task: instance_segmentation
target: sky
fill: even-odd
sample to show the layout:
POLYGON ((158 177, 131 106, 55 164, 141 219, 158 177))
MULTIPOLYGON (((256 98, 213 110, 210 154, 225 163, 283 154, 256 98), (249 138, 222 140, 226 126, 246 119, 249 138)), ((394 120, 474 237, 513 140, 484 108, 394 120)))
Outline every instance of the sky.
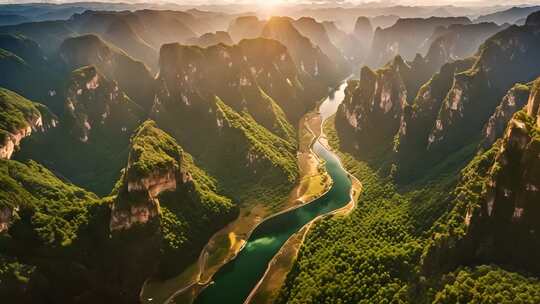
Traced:
MULTIPOLYGON (((160 2, 167 2, 190 5, 196 4, 248 4, 271 5, 296 4, 306 4, 313 3, 322 4, 349 5, 355 5, 369 3, 375 5, 395 5, 399 4, 404 5, 443 5, 447 4, 462 5, 485 5, 485 6, 500 5, 540 4, 540 0, 161 0, 160 2)), ((4 0, 0 0, 0 3, 44 2, 52 2, 59 3, 70 2, 89 1, 87 0, 4 0)), ((102 2, 131 2, 136 3, 147 2, 158 2, 154 0, 96 0, 102 2)))
POLYGON ((341 6, 345 7, 358 5, 381 6, 391 6, 396 5, 419 6, 446 5, 463 6, 482 6, 486 7, 499 5, 505 7, 523 5, 540 5, 540 0, 0 0, 0 4, 11 3, 11 4, 32 2, 33 3, 57 3, 94 1, 97 2, 112 2, 135 3, 151 3, 156 4, 161 2, 172 3, 191 6, 194 5, 223 5, 238 4, 253 5, 267 7, 283 6, 299 4, 315 4, 323 6, 333 6, 331 7, 341 6))

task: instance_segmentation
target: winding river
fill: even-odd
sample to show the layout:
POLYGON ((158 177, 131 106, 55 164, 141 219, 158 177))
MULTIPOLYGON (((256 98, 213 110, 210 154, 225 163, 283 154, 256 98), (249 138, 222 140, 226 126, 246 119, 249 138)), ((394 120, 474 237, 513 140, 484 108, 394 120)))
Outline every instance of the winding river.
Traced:
MULTIPOLYGON (((213 283, 203 290, 196 300, 196 304, 214 304, 218 303, 237 304, 242 304, 264 274, 269 262, 280 249, 290 236, 297 232, 305 225, 318 216, 329 213, 346 205, 350 200, 351 182, 347 173, 342 167, 337 156, 327 149, 317 140, 312 147, 313 151, 321 158, 325 160, 325 167, 333 181, 333 185, 327 193, 310 203, 301 207, 273 217, 263 222, 254 230, 243 249, 236 258, 225 265, 217 272, 213 279, 213 283)), ((333 115, 337 110, 338 105, 343 99, 346 83, 342 83, 322 104, 319 109, 323 120, 333 115)))

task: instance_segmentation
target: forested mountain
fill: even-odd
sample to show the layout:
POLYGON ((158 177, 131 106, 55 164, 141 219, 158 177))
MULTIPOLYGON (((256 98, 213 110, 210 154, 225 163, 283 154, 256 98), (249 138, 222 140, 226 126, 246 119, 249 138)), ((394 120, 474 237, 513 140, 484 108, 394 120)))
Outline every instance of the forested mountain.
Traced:
POLYGON ((535 232, 538 228, 538 129, 538 59, 532 55, 537 53, 539 13, 529 15, 526 25, 510 27, 489 38, 472 58, 446 64, 428 81, 423 85, 412 102, 407 100, 403 62, 395 60, 384 68, 374 72, 364 67, 360 80, 349 81, 344 102, 334 120, 325 125, 331 146, 346 152, 339 154, 348 170, 363 182, 364 189, 359 200, 360 207, 348 217, 323 220, 309 235, 279 295, 279 303, 326 302, 372 302, 401 301, 409 303, 487 303, 519 300, 526 304, 540 301, 538 290, 538 240, 535 232), (443 155, 433 144, 433 130, 445 131, 436 147, 445 147, 443 155), (445 123, 450 116, 452 124, 445 123))
POLYGON ((498 24, 505 24, 503 23, 516 24, 522 19, 526 18, 530 14, 540 10, 540 6, 526 6, 524 7, 513 7, 506 10, 496 12, 480 16, 475 20, 478 22, 494 22, 498 24))
POLYGON ((454 24, 469 24, 472 22, 467 18, 463 17, 447 18, 432 17, 427 19, 400 19, 392 26, 388 28, 375 30, 372 44, 370 54, 366 62, 371 66, 376 67, 384 64, 398 54, 407 60, 412 60, 417 53, 425 55, 430 45, 426 43, 436 28, 442 26, 448 26, 454 24), (407 34, 414 33, 414 35, 407 34))
MULTIPOLYGON (((194 261, 211 235, 237 216, 239 205, 256 199, 271 208, 284 200, 298 177, 295 153, 297 145, 296 123, 326 92, 327 86, 340 81, 336 73, 318 77, 298 68, 287 48, 278 41, 261 38, 246 40, 234 45, 226 32, 217 32, 215 37, 204 35, 191 41, 209 48, 164 42, 189 42, 195 32, 176 24, 185 23, 196 29, 211 28, 197 24, 201 19, 182 12, 87 12, 56 24, 57 28, 32 24, 2 28, 0 40, 2 69, 11 73, 2 78, 1 154, 3 159, 2 196, 2 294, 29 303, 39 301, 70 302, 113 301, 127 304, 137 301, 143 282, 151 276, 168 278, 181 272, 194 261), (30 37, 38 37, 43 31, 55 38, 34 42, 30 37), (160 74, 149 71, 154 59, 160 74), (68 267, 55 267, 62 260, 68 267), (197 156, 192 157, 177 142, 197 156), (37 103, 22 96, 44 102, 37 103), (47 211, 49 204, 56 211, 47 211)), ((306 40, 317 60, 332 62, 306 40)))
POLYGON ((264 13, 252 6, 98 3, 0 5, 0 298, 9 303, 205 303, 224 292, 252 303, 540 303, 540 240, 538 236, 540 213, 540 12, 530 14, 535 8, 432 6, 346 6, 266 6, 264 13))

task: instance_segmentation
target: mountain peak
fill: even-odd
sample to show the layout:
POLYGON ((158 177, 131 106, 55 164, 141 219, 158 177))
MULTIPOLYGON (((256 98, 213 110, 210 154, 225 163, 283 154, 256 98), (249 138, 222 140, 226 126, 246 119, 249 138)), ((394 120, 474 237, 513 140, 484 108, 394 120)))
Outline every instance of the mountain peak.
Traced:
POLYGON ((538 11, 536 12, 531 14, 527 17, 526 22, 525 24, 528 26, 540 26, 540 11, 538 11))

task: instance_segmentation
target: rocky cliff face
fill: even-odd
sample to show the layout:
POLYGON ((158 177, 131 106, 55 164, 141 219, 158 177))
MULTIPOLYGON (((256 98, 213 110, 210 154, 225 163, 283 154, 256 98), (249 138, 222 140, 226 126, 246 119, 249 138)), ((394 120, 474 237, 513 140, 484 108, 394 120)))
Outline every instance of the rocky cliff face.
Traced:
MULTIPOLYGON (((537 257, 540 252, 540 240, 538 236, 540 209, 538 205, 540 201, 540 142, 538 136, 539 124, 538 119, 540 80, 536 80, 529 88, 527 104, 512 116, 504 129, 502 138, 496 141, 490 149, 480 152, 462 171, 460 181, 452 195, 454 201, 452 210, 443 223, 436 228, 432 240, 423 255, 423 271, 427 273, 438 273, 451 270, 460 265, 493 263, 507 265, 534 274, 540 273, 540 264, 537 257)), ((515 88, 506 95, 502 108, 512 108, 507 103, 519 88, 515 88)), ((505 120, 504 116, 497 116, 501 120, 505 120)))
POLYGON ((74 136, 84 143, 89 140, 91 133, 108 136, 112 137, 119 136, 128 136, 142 120, 144 116, 144 110, 130 99, 119 87, 115 81, 111 81, 99 73, 94 66, 86 66, 72 72, 68 86, 66 97, 64 116, 66 126, 74 136))
POLYGON ((0 210, 0 234, 8 230, 13 218, 13 209, 9 207, 1 207, 0 210))
POLYGON ((321 91, 326 91, 328 86, 336 83, 340 78, 346 74, 346 71, 340 70, 322 50, 318 46, 314 45, 310 39, 302 35, 293 25, 293 20, 286 17, 272 17, 265 25, 262 31, 261 37, 274 39, 282 43, 287 49, 296 65, 298 66, 301 77, 304 81, 308 81, 319 84, 322 88, 321 91))
POLYGON ((348 69, 348 66, 347 66, 341 50, 336 47, 331 40, 323 24, 316 21, 314 18, 303 17, 299 19, 294 21, 293 20, 293 25, 300 33, 302 35, 309 38, 311 42, 318 46, 322 51, 326 55, 331 59, 335 66, 339 69, 348 69))
POLYGON ((169 276, 175 274, 195 259, 203 245, 212 234, 236 216, 237 210, 231 200, 219 194, 212 178, 194 164, 192 157, 183 150, 172 137, 157 127, 154 121, 146 121, 137 130, 132 138, 128 162, 121 179, 115 191, 116 196, 111 205, 110 226, 114 238, 125 245, 124 249, 138 246, 143 249, 141 255, 135 261, 145 260, 144 253, 156 258, 141 271, 148 276, 159 268, 159 275, 169 276), (139 245, 141 238, 134 241, 130 236, 141 234, 144 245, 139 245))
POLYGON ((127 164, 117 198, 112 206, 111 219, 111 231, 128 229, 135 224, 145 224, 156 217, 159 211, 159 194, 165 191, 173 191, 177 189, 177 185, 191 180, 188 172, 181 172, 183 152, 173 139, 157 128, 154 122, 148 120, 138 128, 131 140, 131 148, 127 164), (157 144, 151 144, 152 138, 156 138, 157 144))
POLYGON ((445 99, 429 137, 429 149, 436 150, 454 149, 475 138, 465 135, 468 131, 481 129, 495 109, 506 92, 517 82, 528 82, 536 77, 540 66, 540 62, 535 54, 540 51, 539 34, 538 27, 530 24, 521 27, 513 26, 495 35, 485 42, 479 51, 477 60, 471 69, 456 75, 453 86, 445 99))
POLYGON ((103 74, 107 79, 117 81, 120 89, 125 92, 135 102, 145 109, 149 109, 153 102, 153 97, 155 93, 155 85, 153 77, 144 64, 131 58, 124 52, 109 45, 95 35, 86 35, 65 40, 60 48, 59 55, 61 59, 66 65, 71 70, 90 65, 95 66, 99 73, 103 74), (132 76, 137 74, 137 78, 132 76))
POLYGON ((378 67, 386 63, 398 54, 406 60, 412 60, 417 53, 426 54, 430 45, 427 43, 436 28, 442 26, 448 26, 454 24, 470 24, 471 22, 468 18, 462 17, 452 17, 446 18, 433 17, 425 19, 399 19, 393 26, 384 29, 378 28, 375 32, 370 53, 366 62, 369 66, 378 67))
POLYGON ((12 91, 0 87, 0 108, 2 112, 0 115, 0 158, 5 159, 10 159, 13 154, 19 146, 22 139, 31 135, 32 131, 43 131, 51 127, 55 127, 57 123, 56 118, 48 110, 45 106, 33 102, 23 97, 12 91))
POLYGON ((204 34, 199 37, 188 40, 186 44, 192 45, 196 45, 204 48, 221 43, 227 45, 232 45, 234 44, 232 39, 228 32, 222 31, 218 31, 214 33, 208 33, 204 34))
POLYGON ((429 41, 429 49, 426 55, 426 60, 438 70, 443 64, 457 60, 467 58, 473 55, 484 41, 491 36, 504 28, 493 23, 482 23, 478 24, 453 24, 447 27, 441 27, 436 29, 429 41))
MULTIPOLYGON (((200 98, 211 100, 213 95, 219 96, 223 101, 237 111, 247 110, 256 121, 277 134, 285 138, 293 136, 290 125, 287 118, 295 122, 311 105, 306 93, 307 88, 300 82, 298 72, 285 47, 276 41, 260 38, 251 40, 243 40, 240 44, 233 46, 218 45, 206 49, 176 45, 167 45, 163 47, 161 57, 163 68, 160 74, 160 78, 168 95, 160 94, 159 100, 167 101, 170 95, 177 96, 179 106, 184 107, 189 111, 199 107, 208 107, 198 102, 200 98)), ((215 115, 210 112, 204 115, 215 115)), ((210 111, 203 108, 202 111, 210 111)))
POLYGON ((234 20, 229 27, 228 30, 234 42, 238 43, 243 39, 252 39, 256 38, 260 36, 264 26, 265 21, 259 19, 255 16, 242 16, 234 20))
POLYGON ((507 93, 503 98, 501 102, 497 107, 495 111, 486 124, 483 129, 483 139, 481 144, 484 149, 487 149, 493 145, 495 141, 503 136, 508 123, 515 113, 521 109, 526 105, 529 98, 530 91, 532 84, 517 84, 511 89, 507 93))
POLYGON ((373 71, 367 67, 362 68, 360 81, 351 81, 346 91, 346 96, 337 114, 336 125, 338 132, 354 134, 350 141, 357 147, 373 147, 375 143, 387 145, 391 143, 394 136, 398 131, 404 110, 408 103, 407 99, 415 96, 419 86, 425 80, 423 59, 419 57, 413 62, 405 63, 401 57, 397 56, 394 60, 381 69, 373 71))
POLYGON ((356 37, 362 42, 364 46, 369 47, 371 44, 373 37, 374 31, 371 22, 367 17, 362 17, 362 16, 357 18, 354 28, 353 32, 356 37))
POLYGON ((412 169, 417 168, 413 161, 414 159, 418 159, 419 155, 425 151, 429 141, 428 137, 432 126, 437 116, 443 100, 452 86, 454 78, 454 75, 470 68, 474 62, 471 60, 459 60, 445 65, 428 81, 420 88, 414 100, 406 105, 401 116, 399 129, 397 133, 394 148, 401 170, 403 174, 410 174, 406 167, 409 163, 412 169))
POLYGON ((538 136, 540 128, 539 112, 540 104, 540 79, 534 82, 527 104, 523 110, 515 114, 508 124, 501 142, 499 151, 490 170, 479 208, 472 213, 470 221, 470 237, 475 240, 475 258, 487 261, 512 264, 534 273, 540 273, 540 264, 537 258, 540 253, 540 240, 538 236, 540 211, 539 205, 540 199, 540 140, 538 136))
POLYGON ((302 97, 309 87, 299 80, 298 72, 285 47, 277 41, 261 38, 244 41, 234 46, 217 45, 205 49, 197 47, 172 44, 163 46, 161 50, 161 71, 158 80, 161 84, 153 110, 152 115, 162 128, 174 136, 185 149, 198 156, 198 160, 213 172, 220 181, 238 184, 240 180, 248 188, 267 179, 265 187, 283 186, 296 179, 295 144, 295 132, 290 122, 299 117, 309 107, 307 102, 316 100, 302 97), (230 172, 241 172, 232 178, 230 172))

